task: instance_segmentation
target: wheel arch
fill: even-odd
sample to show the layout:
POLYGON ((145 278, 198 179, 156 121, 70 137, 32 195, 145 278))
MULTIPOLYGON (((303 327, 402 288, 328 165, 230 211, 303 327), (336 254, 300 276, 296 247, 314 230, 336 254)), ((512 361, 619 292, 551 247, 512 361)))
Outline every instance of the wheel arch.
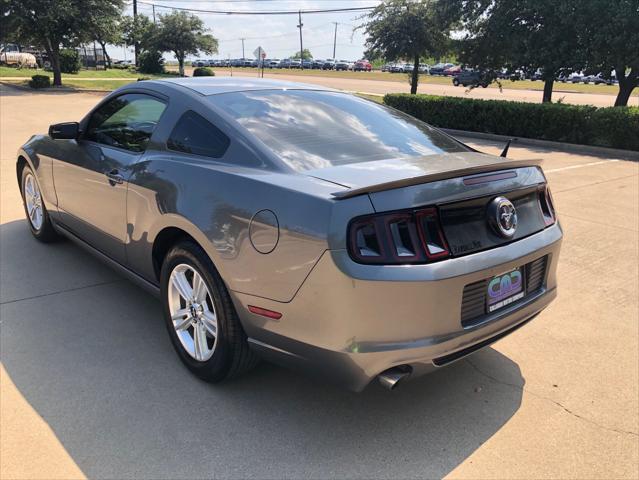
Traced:
POLYGON ((29 163, 23 154, 19 154, 16 163, 16 172, 17 180, 20 192, 21 194, 22 192, 22 174, 24 169, 29 163))
POLYGON ((206 251, 200 243, 191 235, 186 231, 178 227, 172 226, 168 226, 159 231, 153 242, 151 254, 154 274, 157 281, 159 281, 163 262, 170 249, 175 245, 183 241, 190 241, 201 247, 205 251, 206 251))

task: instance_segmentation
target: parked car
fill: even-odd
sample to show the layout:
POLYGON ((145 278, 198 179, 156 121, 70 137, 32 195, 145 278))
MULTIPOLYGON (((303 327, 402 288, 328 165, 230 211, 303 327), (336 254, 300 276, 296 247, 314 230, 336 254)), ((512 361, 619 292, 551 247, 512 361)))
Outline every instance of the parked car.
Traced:
POLYGON ((453 77, 452 82, 455 87, 461 85, 465 87, 470 86, 481 86, 482 88, 486 88, 489 82, 486 79, 485 75, 478 71, 474 70, 464 70, 457 75, 453 77))
POLYGON ((577 83, 581 83, 583 81, 584 77, 583 73, 579 72, 574 72, 567 76, 567 81, 573 83, 573 84, 577 83))
POLYGON ((383 72, 390 72, 391 64, 389 63, 385 63, 387 64, 382 65, 381 70, 383 72))
POLYGON ((203 67, 208 66, 208 63, 204 60, 196 60, 191 63, 192 68, 193 67, 203 67))
POLYGON ((443 75, 445 70, 454 66, 454 64, 450 63, 438 63, 430 67, 429 71, 430 75, 443 75))
POLYGON ((429 73, 429 66, 426 64, 420 63, 419 66, 419 72, 422 73, 429 73))
MULTIPOLYGON (((33 135, 17 154, 16 170, 29 230, 36 239, 46 243, 61 235, 71 239, 159 297, 168 334, 180 360, 199 378, 215 383, 244 373, 262 358, 315 372, 358 392, 374 379, 390 390, 402 382, 453 363, 520 328, 551 303, 557 293, 557 268, 562 233, 539 161, 507 159, 478 152, 418 120, 371 101, 344 93, 296 83, 235 78, 176 78, 129 84, 107 95, 81 121, 51 125, 48 135, 33 135)), ((122 302, 121 297, 105 298, 105 302, 122 302)))
POLYGON ((392 73, 403 73, 404 71, 404 64, 400 63, 395 63, 390 66, 390 70, 388 70, 392 73))
POLYGON ((461 66, 457 65, 448 68, 443 71, 443 75, 446 76, 454 76, 459 74, 463 71, 462 70, 461 66))
POLYGON ((289 68, 296 68, 300 69, 302 68, 302 64, 300 60, 295 59, 291 59, 290 63, 289 64, 289 68))
POLYGON ((312 62, 312 68, 315 69, 322 69, 325 62, 324 60, 316 59, 315 58, 312 62))
POLYGON ((353 70, 356 71, 371 71, 372 67, 371 63, 366 60, 358 60, 358 61, 354 63, 353 70))
POLYGON ((613 79, 611 78, 604 78, 601 73, 594 75, 590 75, 583 77, 583 82, 587 84, 592 83, 596 85, 603 84, 609 85, 613 85, 614 83, 613 79))
POLYGON ((338 60, 335 64, 335 70, 341 71, 339 70, 345 71, 352 70, 353 68, 353 63, 347 60, 338 60))
POLYGON ((335 59, 330 58, 332 59, 326 59, 322 65, 322 70, 334 70, 336 61, 335 60, 335 59))
POLYGON ((265 60, 264 64, 265 68, 278 68, 279 65, 281 61, 280 59, 265 59, 265 60))
POLYGON ((312 60, 304 59, 301 63, 301 67, 304 69, 311 69, 313 65, 313 61, 312 60))

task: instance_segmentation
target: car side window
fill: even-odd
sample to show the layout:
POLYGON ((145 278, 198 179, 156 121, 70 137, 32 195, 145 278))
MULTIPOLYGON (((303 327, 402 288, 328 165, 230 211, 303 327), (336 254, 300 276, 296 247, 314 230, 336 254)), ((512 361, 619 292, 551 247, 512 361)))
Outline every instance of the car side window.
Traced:
POLYGON ((153 132, 162 114, 166 107, 166 103, 154 97, 143 94, 126 94, 117 97, 108 102, 95 111, 90 118, 85 139, 103 144, 128 150, 134 152, 143 152, 146 148, 153 132))
POLYGON ((167 142, 167 147, 172 150, 204 156, 216 158, 222 157, 226 151, 230 143, 229 138, 220 130, 200 115, 192 111, 188 111, 180 117, 172 131, 167 142))

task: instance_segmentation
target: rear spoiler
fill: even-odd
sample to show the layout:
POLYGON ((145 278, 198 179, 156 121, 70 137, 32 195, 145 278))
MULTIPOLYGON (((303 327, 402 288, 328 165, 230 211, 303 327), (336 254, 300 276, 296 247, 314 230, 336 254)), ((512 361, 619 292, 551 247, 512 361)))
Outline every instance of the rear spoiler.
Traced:
POLYGON ((361 195, 399 188, 454 178, 484 173, 527 167, 536 167, 541 165, 543 159, 534 159, 532 160, 511 160, 488 164, 481 164, 474 166, 458 169, 454 169, 397 180, 363 187, 335 192, 331 194, 335 199, 345 199, 361 195))

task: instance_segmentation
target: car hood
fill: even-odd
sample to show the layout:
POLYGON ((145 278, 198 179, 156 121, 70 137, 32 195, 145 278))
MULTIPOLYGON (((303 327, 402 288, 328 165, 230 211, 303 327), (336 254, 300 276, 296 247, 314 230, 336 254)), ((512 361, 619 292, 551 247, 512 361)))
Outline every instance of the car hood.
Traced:
POLYGON ((417 157, 410 157, 348 164, 306 171, 305 174, 327 181, 331 182, 346 188, 333 194, 336 198, 345 198, 357 195, 456 177, 498 170, 540 165, 541 160, 516 160, 475 152, 459 152, 417 157))

